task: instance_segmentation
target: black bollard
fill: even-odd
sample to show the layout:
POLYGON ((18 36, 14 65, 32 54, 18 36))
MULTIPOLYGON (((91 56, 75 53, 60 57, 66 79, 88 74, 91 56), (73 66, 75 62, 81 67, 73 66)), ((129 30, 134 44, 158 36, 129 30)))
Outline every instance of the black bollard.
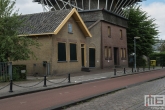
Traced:
POLYGON ((70 76, 70 72, 68 75, 68 83, 71 83, 70 76))
POLYGON ((149 65, 149 69, 150 71, 150 67, 149 65))
POLYGON ((139 72, 139 68, 137 68, 137 72, 139 72))
POLYGON ((145 71, 145 67, 143 67, 143 71, 145 71))
POLYGON ((14 81, 10 80, 10 88, 9 92, 13 92, 13 89, 12 91, 13 87, 13 82, 14 81))
POLYGON ((154 66, 153 64, 153 68, 154 70, 154 66))
POLYGON ((116 69, 114 69, 114 76, 116 76, 116 69))
POLYGON ((126 74, 126 69, 124 67, 124 74, 126 74))
POLYGON ((132 74, 133 72, 133 66, 132 68, 132 74))
POLYGON ((44 83, 43 87, 47 87, 46 82, 46 74, 44 77, 44 83))

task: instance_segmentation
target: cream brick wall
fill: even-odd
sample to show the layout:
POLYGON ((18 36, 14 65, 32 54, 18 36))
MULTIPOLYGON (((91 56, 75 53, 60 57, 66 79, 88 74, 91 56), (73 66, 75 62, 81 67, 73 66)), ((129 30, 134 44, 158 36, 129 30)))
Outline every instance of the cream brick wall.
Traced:
POLYGON ((51 35, 47 36, 44 36, 30 37, 35 40, 36 40, 41 44, 39 48, 40 49, 32 47, 32 49, 34 53, 37 58, 37 60, 33 58, 30 59, 32 60, 21 61, 17 61, 13 62, 13 65, 26 65, 27 70, 27 74, 29 74, 30 75, 35 73, 42 74, 42 75, 45 74, 46 70, 44 66, 43 65, 43 61, 51 62, 49 61, 51 61, 52 51, 52 36, 51 35))
POLYGON ((81 71, 82 64, 81 59, 81 44, 85 44, 86 46, 86 38, 77 24, 74 19, 75 18, 70 18, 69 20, 60 31, 58 34, 59 35, 53 36, 53 47, 52 64, 52 70, 53 74, 60 74, 71 73, 81 71), (58 62, 58 42, 61 42, 66 43, 66 62, 58 62), (77 47, 77 62, 70 62, 70 43, 75 43, 77 47), (73 30, 73 34, 68 33, 68 23, 71 23, 72 25, 73 30))
POLYGON ((88 63, 87 63, 89 67, 89 48, 95 48, 95 66, 96 64, 95 68, 100 68, 101 64, 101 22, 100 22, 98 23, 94 26, 94 27, 89 30, 92 35, 92 38, 87 38, 87 45, 88 43, 87 47, 88 55, 87 53, 88 63))
MULTIPOLYGON (((60 74, 71 73, 81 71, 82 64, 81 59, 81 44, 85 44, 86 47, 86 38, 82 32, 78 25, 75 21, 74 18, 71 17, 69 20, 60 31, 57 35, 41 36, 33 37, 33 39, 37 39, 39 43, 41 43, 40 49, 36 49, 34 48, 32 49, 37 57, 37 60, 33 59, 25 61, 21 61, 13 62, 13 64, 25 64, 27 67, 27 73, 30 74, 38 73, 42 75, 43 75, 46 73, 46 69, 47 68, 43 67, 43 61, 46 61, 50 63, 50 73, 53 74, 60 74), (65 42, 66 44, 66 62, 58 62, 58 49, 58 42, 65 42), (77 47, 77 62, 70 62, 70 48, 69 44, 71 43, 75 43, 77 47), (73 34, 68 33, 68 23, 71 23, 73 27, 73 34)), ((86 48, 85 52, 85 56, 87 56, 88 52, 86 48)))

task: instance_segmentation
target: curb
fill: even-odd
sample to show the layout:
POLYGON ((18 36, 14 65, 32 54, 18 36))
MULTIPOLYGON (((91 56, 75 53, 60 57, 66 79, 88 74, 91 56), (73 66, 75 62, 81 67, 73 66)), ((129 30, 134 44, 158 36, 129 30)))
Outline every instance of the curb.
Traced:
POLYGON ((73 101, 71 101, 67 103, 56 106, 54 106, 49 108, 43 109, 46 110, 57 110, 64 109, 64 107, 71 106, 71 105, 75 105, 77 103, 82 102, 95 98, 99 97, 103 95, 107 94, 121 90, 126 89, 126 87, 122 87, 120 88, 106 92, 94 95, 89 97, 83 98, 73 101))
POLYGON ((29 94, 33 93, 40 92, 48 90, 56 89, 66 87, 77 85, 82 84, 82 82, 77 83, 67 84, 60 86, 56 87, 42 88, 44 89, 33 90, 24 92, 20 92, 8 95, 2 96, 0 96, 0 99, 3 99, 17 96, 29 94))
POLYGON ((64 109, 66 107, 72 106, 78 103, 87 101, 94 98, 97 98, 106 94, 108 94, 119 91, 125 89, 129 88, 143 84, 147 82, 150 82, 158 79, 165 78, 165 74, 164 76, 159 77, 145 81, 138 83, 130 85, 116 89, 101 93, 88 97, 83 98, 73 101, 71 101, 67 103, 62 104, 57 106, 53 106, 45 109, 43 110, 57 110, 64 109))

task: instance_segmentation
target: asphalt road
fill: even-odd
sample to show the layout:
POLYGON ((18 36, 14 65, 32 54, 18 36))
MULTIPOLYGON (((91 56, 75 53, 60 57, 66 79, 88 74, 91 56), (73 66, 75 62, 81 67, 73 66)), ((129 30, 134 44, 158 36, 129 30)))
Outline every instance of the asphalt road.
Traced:
POLYGON ((97 95, 103 93, 114 90, 120 88, 132 85, 146 81, 156 78, 160 77, 165 76, 165 71, 164 69, 162 70, 152 71, 144 73, 137 74, 126 76, 121 77, 102 80, 86 83, 81 84, 73 86, 66 87, 57 89, 51 90, 35 93, 19 96, 8 98, 0 100, 0 109, 5 110, 38 110, 50 108, 55 107, 66 104, 81 100, 82 99, 97 95))

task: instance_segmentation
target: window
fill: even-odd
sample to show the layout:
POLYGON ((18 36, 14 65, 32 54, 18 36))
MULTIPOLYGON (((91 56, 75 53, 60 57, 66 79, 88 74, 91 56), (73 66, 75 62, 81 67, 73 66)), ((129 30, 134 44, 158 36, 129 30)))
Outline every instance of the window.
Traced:
POLYGON ((72 24, 70 22, 68 25, 68 33, 73 33, 72 24))
POLYGON ((109 47, 108 50, 108 59, 111 59, 112 57, 111 47, 109 47))
POLYGON ((75 61, 76 60, 77 62, 77 57, 76 44, 72 44, 71 42, 70 47, 70 59, 71 61, 75 61))
POLYGON ((126 59, 126 48, 121 48, 121 59, 126 59))
POLYGON ((123 48, 121 48, 121 53, 120 51, 121 57, 122 59, 123 57, 123 48))
POLYGON ((108 58, 108 53, 107 52, 108 48, 109 47, 105 46, 104 51, 105 60, 109 59, 108 58))
POLYGON ((111 37, 111 28, 112 27, 108 26, 108 37, 111 37))
POLYGON ((125 59, 126 57, 126 49, 124 47, 123 56, 125 59))
POLYGON ((66 61, 66 47, 65 43, 58 43, 58 61, 66 61))
POLYGON ((123 39, 123 35, 121 34, 123 34, 121 29, 120 32, 120 39, 122 40, 123 39))

